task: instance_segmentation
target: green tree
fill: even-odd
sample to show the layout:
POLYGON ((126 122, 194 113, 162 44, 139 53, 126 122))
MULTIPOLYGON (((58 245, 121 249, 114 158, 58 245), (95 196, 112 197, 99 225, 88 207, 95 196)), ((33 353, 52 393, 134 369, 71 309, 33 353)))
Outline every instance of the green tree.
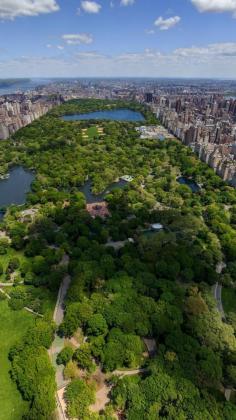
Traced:
POLYGON ((228 366, 227 366, 226 370, 227 378, 229 382, 229 384, 233 387, 235 387, 236 385, 236 366, 234 365, 230 365, 228 366))
POLYGON ((89 406, 95 402, 95 391, 93 386, 87 384, 84 380, 78 379, 74 379, 67 387, 65 393, 65 397, 67 404, 67 410, 69 418, 79 418, 84 419, 89 416, 89 406))
POLYGON ((67 346, 61 350, 61 351, 57 356, 57 357, 56 361, 58 365, 64 364, 65 365, 71 360, 74 352, 72 348, 67 346))
POLYGON ((0 262, 0 276, 4 273, 4 269, 2 264, 0 262))
POLYGON ((46 350, 44 347, 32 346, 23 344, 23 345, 11 351, 12 365, 12 377, 16 382, 21 393, 24 399, 30 401, 33 419, 41 419, 50 417, 55 408, 55 393, 56 389, 55 378, 55 373, 46 350))
POLYGON ((86 344, 83 344, 76 350, 73 359, 77 362, 79 367, 83 369, 85 369, 91 372, 94 370, 95 366, 92 360, 91 354, 91 350, 89 344, 85 343, 86 344))
POLYGON ((108 327, 106 321, 102 315, 100 314, 93 314, 88 321, 87 326, 87 333, 90 335, 98 336, 101 335, 106 335, 108 331, 108 327))

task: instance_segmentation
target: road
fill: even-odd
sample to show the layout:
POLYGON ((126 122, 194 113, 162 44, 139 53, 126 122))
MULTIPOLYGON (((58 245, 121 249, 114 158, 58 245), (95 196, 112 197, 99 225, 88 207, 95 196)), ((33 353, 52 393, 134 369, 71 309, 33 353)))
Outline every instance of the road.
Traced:
POLYGON ((71 279, 69 275, 66 275, 63 280, 60 287, 56 304, 53 316, 53 319, 57 326, 58 326, 63 322, 64 316, 64 303, 65 299, 71 280, 71 279))
POLYGON ((217 305, 217 309, 220 314, 223 320, 224 318, 225 320, 225 315, 222 303, 222 285, 217 282, 214 286, 213 291, 214 295, 217 305))

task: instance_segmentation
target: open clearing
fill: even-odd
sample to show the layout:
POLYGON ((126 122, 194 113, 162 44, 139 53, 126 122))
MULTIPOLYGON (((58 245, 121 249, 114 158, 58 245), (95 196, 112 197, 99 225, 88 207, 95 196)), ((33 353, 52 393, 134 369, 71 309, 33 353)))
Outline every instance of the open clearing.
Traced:
POLYGON ((82 130, 82 135, 84 139, 87 139, 92 140, 96 137, 98 137, 102 135, 104 135, 104 131, 102 127, 97 126, 93 126, 82 130))
POLYGON ((0 365, 1 369, 0 382, 0 420, 19 420, 21 419, 25 409, 27 407, 27 403, 23 401, 19 392, 14 382, 11 380, 9 372, 10 368, 10 363, 8 359, 8 353, 10 348, 24 335, 27 330, 34 322, 34 316, 22 310, 20 311, 12 311, 8 306, 7 301, 0 301, 0 322, 1 326, 0 331, 0 365))

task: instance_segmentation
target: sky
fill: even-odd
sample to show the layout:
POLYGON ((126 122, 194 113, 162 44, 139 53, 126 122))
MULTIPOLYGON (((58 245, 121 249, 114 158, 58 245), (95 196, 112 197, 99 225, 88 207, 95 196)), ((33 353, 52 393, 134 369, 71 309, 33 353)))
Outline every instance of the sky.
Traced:
POLYGON ((0 78, 19 77, 190 77, 229 78, 236 79, 236 0, 95 0, 0 0, 0 78))

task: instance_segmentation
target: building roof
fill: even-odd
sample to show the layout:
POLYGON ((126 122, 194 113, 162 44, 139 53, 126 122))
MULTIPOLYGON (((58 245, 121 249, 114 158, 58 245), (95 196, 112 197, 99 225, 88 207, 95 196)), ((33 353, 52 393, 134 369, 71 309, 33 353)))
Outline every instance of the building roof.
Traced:
POLYGON ((86 208, 89 213, 93 218, 98 217, 105 218, 111 215, 108 209, 108 205, 105 201, 103 202, 94 203, 88 204, 87 203, 86 208))
POLYGON ((156 223, 151 225, 152 229, 156 230, 160 230, 163 229, 163 225, 159 223, 156 223))

